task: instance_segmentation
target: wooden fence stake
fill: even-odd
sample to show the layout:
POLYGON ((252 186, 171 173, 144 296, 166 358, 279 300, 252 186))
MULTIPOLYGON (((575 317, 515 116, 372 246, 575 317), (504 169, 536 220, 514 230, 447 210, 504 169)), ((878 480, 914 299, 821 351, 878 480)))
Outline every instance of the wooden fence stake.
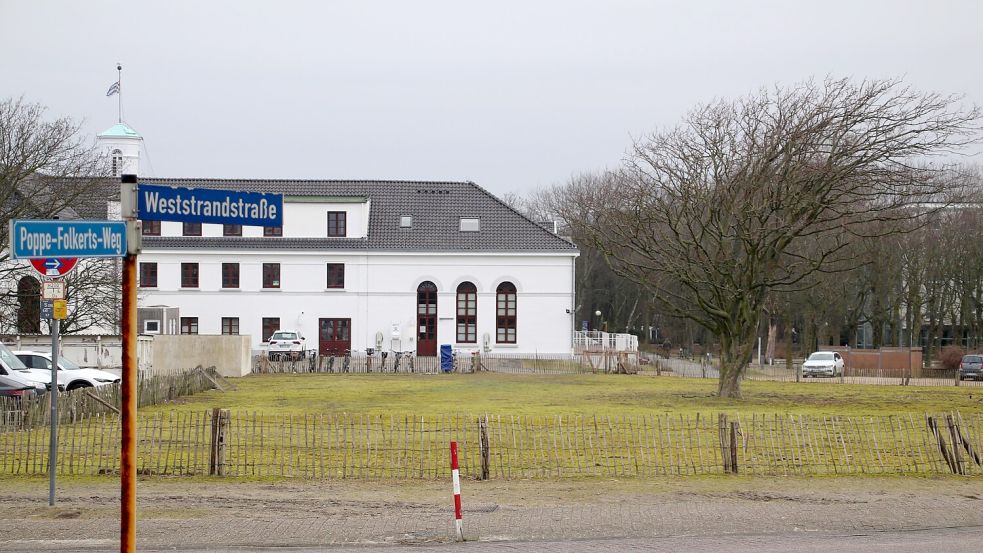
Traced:
POLYGON ((487 424, 488 420, 487 415, 478 419, 479 439, 479 444, 481 459, 481 469, 480 480, 489 480, 490 464, 490 459, 489 442, 487 428, 487 424))
POLYGON ((224 476, 225 470, 226 444, 227 440, 228 428, 230 420, 229 411, 221 408, 214 408, 212 412, 211 429, 211 444, 209 460, 209 475, 213 475, 224 476))
POLYGON ((737 442, 738 426, 738 422, 730 422, 730 446, 731 468, 731 472, 734 474, 738 474, 738 447, 737 442))

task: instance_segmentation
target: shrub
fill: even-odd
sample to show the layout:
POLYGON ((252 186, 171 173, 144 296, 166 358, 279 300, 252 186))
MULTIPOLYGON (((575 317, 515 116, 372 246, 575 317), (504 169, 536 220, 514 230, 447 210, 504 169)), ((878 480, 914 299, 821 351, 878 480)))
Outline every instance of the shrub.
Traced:
POLYGON ((960 363, 965 353, 963 349, 957 346, 948 346, 943 348, 940 355, 940 361, 944 369, 949 370, 954 370, 958 369, 960 363))

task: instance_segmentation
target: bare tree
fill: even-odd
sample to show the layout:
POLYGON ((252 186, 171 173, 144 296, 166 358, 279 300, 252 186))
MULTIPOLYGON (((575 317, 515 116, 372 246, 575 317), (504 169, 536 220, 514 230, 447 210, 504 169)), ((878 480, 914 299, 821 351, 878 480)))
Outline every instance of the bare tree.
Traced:
MULTIPOLYGON (((0 101, 0 223, 0 244, 8 245, 8 220, 20 218, 50 218, 70 210, 98 185, 98 177, 107 175, 105 162, 93 143, 89 145, 80 133, 80 124, 65 116, 48 122, 45 118, 45 108, 39 104, 26 103, 21 99, 8 99, 0 101)), ((4 246, 0 251, 0 263, 8 258, 9 253, 4 246)))
POLYGON ((869 221, 904 221, 925 214, 927 202, 945 201, 937 170, 925 164, 928 157, 957 150, 976 138, 979 109, 959 107, 958 98, 914 91, 893 80, 854 82, 831 79, 763 91, 736 101, 720 101, 697 108, 675 129, 654 134, 636 143, 621 171, 575 179, 564 191, 570 198, 565 219, 595 247, 607 253, 618 273, 649 288, 672 312, 691 319, 717 336, 721 348, 720 397, 741 397, 740 380, 751 358, 755 333, 766 297, 770 292, 796 290, 810 274, 845 270, 858 264, 850 244, 867 230, 869 221))

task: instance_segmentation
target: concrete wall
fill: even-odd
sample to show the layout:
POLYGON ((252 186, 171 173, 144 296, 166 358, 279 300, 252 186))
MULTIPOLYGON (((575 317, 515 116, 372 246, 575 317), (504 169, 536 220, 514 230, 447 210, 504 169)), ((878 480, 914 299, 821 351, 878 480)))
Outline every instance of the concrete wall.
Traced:
POLYGON ((207 367, 214 366, 221 375, 228 377, 240 377, 250 374, 251 353, 249 336, 158 335, 153 337, 153 357, 152 366, 155 371, 168 372, 176 372, 198 366, 207 367))
MULTIPOLYGON (((62 335, 59 342, 59 350, 61 355, 86 368, 109 369, 116 369, 122 366, 122 348, 120 336, 116 335, 62 335)), ((51 335, 19 335, 3 342, 14 350, 29 350, 47 352, 51 351, 51 335)), ((137 346, 138 367, 141 371, 151 369, 152 347, 152 338, 148 336, 139 336, 137 346)))

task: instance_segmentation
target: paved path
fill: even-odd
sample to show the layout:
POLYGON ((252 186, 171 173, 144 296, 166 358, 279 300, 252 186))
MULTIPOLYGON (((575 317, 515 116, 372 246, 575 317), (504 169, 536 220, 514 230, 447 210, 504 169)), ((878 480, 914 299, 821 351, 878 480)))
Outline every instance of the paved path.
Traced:
MULTIPOLYGON (((715 477, 672 480, 618 480, 596 479, 570 481, 464 482, 465 536, 481 545, 467 544, 470 551, 524 550, 567 551, 593 542, 601 551, 642 550, 679 550, 680 544, 705 544, 692 550, 716 550, 713 543, 745 544, 730 551, 771 551, 790 536, 803 537, 801 552, 832 540, 854 547, 865 541, 847 540, 843 536, 933 536, 931 544, 969 541, 981 546, 979 529, 983 527, 983 480, 973 478, 932 480, 891 478, 765 479, 715 477)), ((225 551, 293 547, 307 548, 374 545, 381 548, 405 545, 455 551, 449 483, 441 482, 287 482, 272 484, 214 481, 146 480, 138 486, 138 538, 140 551, 173 549, 225 551)), ((61 486, 57 507, 46 506, 46 480, 0 480, 0 551, 111 551, 118 548, 118 494, 115 481, 99 479, 61 486)), ((960 551, 946 546, 938 551, 960 551)), ((907 550, 891 547, 893 553, 907 550)))

